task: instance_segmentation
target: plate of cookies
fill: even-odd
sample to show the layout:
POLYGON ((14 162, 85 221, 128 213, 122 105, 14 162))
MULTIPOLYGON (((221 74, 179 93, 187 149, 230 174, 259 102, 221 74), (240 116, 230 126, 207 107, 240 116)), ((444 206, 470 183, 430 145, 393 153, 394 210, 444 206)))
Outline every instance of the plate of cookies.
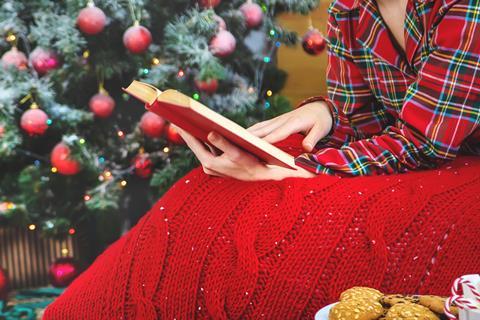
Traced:
MULTIPOLYGON (((448 319, 444 312, 444 304, 447 298, 438 296, 428 295, 415 295, 385 294, 373 288, 365 287, 353 287, 341 293, 339 302, 328 305, 317 312, 315 316, 315 320, 415 320, 446 320, 448 319)), ((459 312, 454 305, 451 310, 454 314, 459 312)))

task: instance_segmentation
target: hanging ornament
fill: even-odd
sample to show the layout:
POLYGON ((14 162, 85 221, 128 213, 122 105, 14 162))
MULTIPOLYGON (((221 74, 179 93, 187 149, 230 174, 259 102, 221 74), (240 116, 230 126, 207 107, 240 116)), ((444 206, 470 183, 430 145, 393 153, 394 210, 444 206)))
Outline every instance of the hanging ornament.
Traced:
POLYGON ((168 140, 169 141, 175 144, 179 144, 180 145, 185 144, 184 140, 183 139, 176 129, 169 123, 167 126, 166 131, 166 136, 168 140))
POLYGON ((218 88, 218 80, 216 79, 208 79, 208 80, 201 81, 203 80, 194 80, 195 84, 198 89, 199 90, 208 94, 212 94, 216 92, 218 88))
POLYGON ((0 301, 6 301, 8 296, 9 288, 9 281, 6 273, 5 270, 0 267, 0 301))
POLYGON ((225 21, 223 18, 215 14, 214 16, 214 20, 217 22, 218 26, 218 31, 222 30, 226 30, 227 28, 225 21))
POLYGON ((165 120, 161 117, 154 113, 149 111, 148 111, 141 117, 140 124, 140 128, 143 133, 147 136, 151 138, 157 138, 162 137, 165 126, 165 120))
POLYGON ((234 36, 230 32, 226 30, 220 30, 217 35, 213 37, 210 43, 210 51, 216 56, 220 57, 224 57, 228 56, 234 52, 236 47, 236 40, 234 36))
POLYGON ((263 20, 263 12, 261 7, 256 3, 251 2, 251 0, 241 5, 240 10, 243 15, 247 25, 247 27, 252 28, 258 27, 262 22, 263 20))
POLYGON ((199 0, 198 2, 201 7, 204 8, 213 8, 218 6, 221 2, 221 0, 199 0))
POLYGON ((319 30, 312 27, 311 27, 309 31, 307 32, 303 38, 302 43, 303 48, 305 52, 311 55, 318 55, 323 52, 326 47, 326 41, 322 34, 319 30))
POLYGON ((63 175, 74 175, 78 173, 81 168, 79 162, 71 158, 70 157, 70 149, 67 145, 60 141, 53 149, 51 153, 51 165, 56 168, 57 172, 63 175))
POLYGON ((43 135, 48 128, 48 115, 42 110, 37 108, 33 108, 24 112, 20 120, 20 124, 21 128, 31 136, 39 135, 43 135))
POLYGON ((5 132, 5 129, 3 125, 0 125, 0 138, 2 138, 5 132))
POLYGON ((97 117, 101 118, 105 118, 109 117, 112 113, 115 107, 115 102, 113 98, 111 98, 107 91, 101 87, 99 91, 96 95, 92 96, 89 102, 89 108, 97 117))
POLYGON ((28 65, 28 60, 25 54, 17 49, 16 47, 12 47, 11 49, 3 54, 1 58, 1 62, 4 68, 6 68, 10 66, 14 66, 19 70, 23 70, 27 69, 28 65))
POLYGON ((106 24, 106 16, 102 10, 94 5, 91 1, 87 6, 87 7, 81 10, 80 11, 77 17, 77 25, 80 30, 84 33, 90 35, 94 35, 100 33, 104 28, 106 24))
POLYGON ((143 53, 147 50, 150 45, 152 41, 152 37, 150 31, 146 27, 142 26, 136 21, 133 26, 129 27, 125 32, 123 36, 123 41, 124 45, 131 53, 135 54, 139 54, 143 53))
POLYGON ((153 169, 153 165, 151 160, 148 154, 144 153, 140 153, 132 160, 135 170, 135 174, 140 177, 143 178, 147 178, 151 176, 153 169))
POLYGON ((43 75, 50 71, 59 67, 60 63, 57 55, 51 50, 47 50, 40 47, 36 47, 30 54, 29 58, 32 65, 39 75, 43 75))
POLYGON ((49 270, 49 275, 50 283, 55 287, 67 287, 78 275, 80 270, 75 260, 71 257, 63 257, 58 259, 50 265, 49 270))

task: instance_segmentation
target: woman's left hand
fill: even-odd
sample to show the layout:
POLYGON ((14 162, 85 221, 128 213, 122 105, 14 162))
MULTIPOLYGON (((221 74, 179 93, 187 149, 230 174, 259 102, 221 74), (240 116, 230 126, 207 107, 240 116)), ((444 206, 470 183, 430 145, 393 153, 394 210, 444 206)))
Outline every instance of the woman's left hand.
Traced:
POLYGON ((201 163, 205 173, 216 176, 225 177, 229 177, 245 181, 274 180, 281 180, 288 177, 298 177, 311 178, 317 175, 297 166, 297 170, 290 169, 274 165, 268 165, 262 162, 256 157, 244 151, 231 143, 222 136, 213 131, 209 133, 208 138, 211 144, 224 152, 221 156, 216 156, 211 153, 201 141, 177 126, 174 127, 197 157, 201 163))

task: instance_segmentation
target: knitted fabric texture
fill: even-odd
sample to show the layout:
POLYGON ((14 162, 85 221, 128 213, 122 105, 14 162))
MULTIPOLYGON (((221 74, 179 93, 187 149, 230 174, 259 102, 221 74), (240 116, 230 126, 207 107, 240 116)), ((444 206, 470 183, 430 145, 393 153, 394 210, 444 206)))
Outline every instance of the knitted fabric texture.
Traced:
MULTIPOLYGON (((346 178, 324 175, 313 178, 287 178, 281 181, 248 182, 206 175, 200 166, 188 173, 169 189, 133 228, 105 250, 66 290, 45 312, 44 320, 99 319, 312 319, 320 308, 337 300, 341 291, 358 285, 374 287, 386 293, 414 293, 447 295, 452 282, 457 276, 480 271, 480 157, 458 156, 454 161, 439 168, 399 174, 346 178)), ((295 156, 301 153, 301 135, 295 134, 275 145, 295 156)))

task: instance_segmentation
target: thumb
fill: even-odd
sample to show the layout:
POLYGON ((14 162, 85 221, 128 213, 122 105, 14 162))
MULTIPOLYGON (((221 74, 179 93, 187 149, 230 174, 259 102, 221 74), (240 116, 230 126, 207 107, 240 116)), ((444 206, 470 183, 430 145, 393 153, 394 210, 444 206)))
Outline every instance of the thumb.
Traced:
POLYGON ((324 135, 324 133, 320 124, 320 123, 316 122, 303 140, 302 144, 305 150, 309 152, 311 152, 316 144, 324 135))

